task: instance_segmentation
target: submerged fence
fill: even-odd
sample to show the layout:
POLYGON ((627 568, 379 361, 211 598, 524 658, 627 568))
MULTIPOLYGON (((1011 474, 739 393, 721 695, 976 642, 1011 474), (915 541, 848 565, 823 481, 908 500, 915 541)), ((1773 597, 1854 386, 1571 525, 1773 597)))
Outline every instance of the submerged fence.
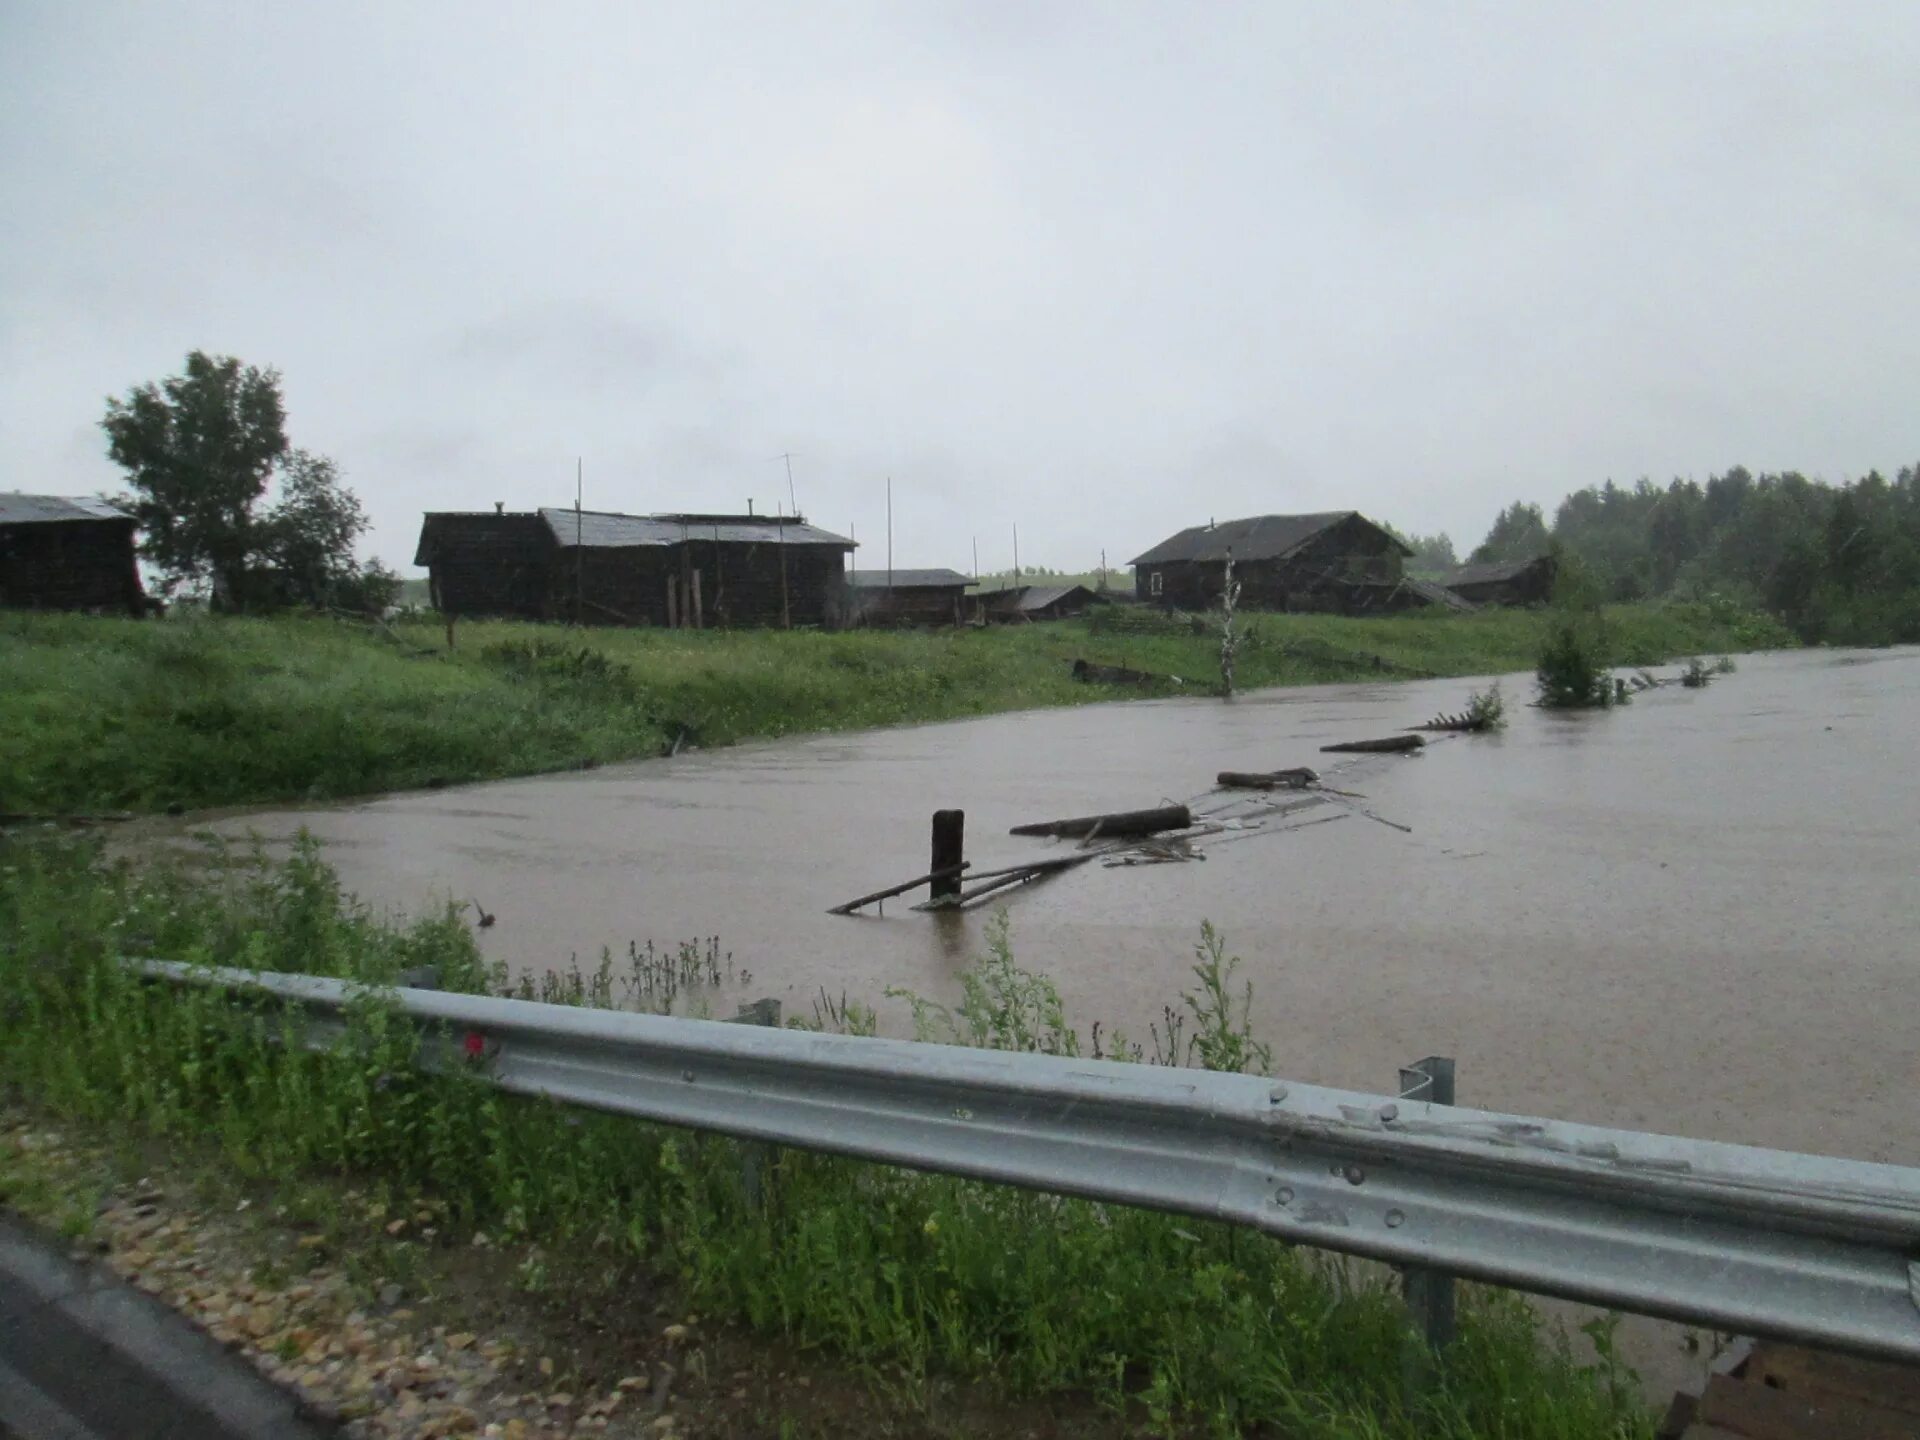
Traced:
MULTIPOLYGON (((1451 1066, 1403 1071, 1407 1099, 1211 1072, 768 1028, 401 988, 393 993, 400 1012, 423 1031, 427 1064, 470 1064, 502 1090, 664 1123, 1027 1188, 1228 1221, 1293 1242, 1409 1267, 1431 1330, 1437 1318, 1436 1277, 1455 1276, 1738 1332, 1920 1361, 1920 1170, 1450 1107, 1451 1066)), ((305 1012, 308 1044, 329 1045, 358 986, 329 978, 128 961, 142 975, 174 984, 263 992, 305 1012)))

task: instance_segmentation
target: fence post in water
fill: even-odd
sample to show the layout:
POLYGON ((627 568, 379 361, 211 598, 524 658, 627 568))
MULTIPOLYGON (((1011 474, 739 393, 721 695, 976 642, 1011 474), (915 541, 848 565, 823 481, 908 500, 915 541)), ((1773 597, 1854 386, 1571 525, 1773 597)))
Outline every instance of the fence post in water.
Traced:
POLYGON ((964 810, 948 809, 934 812, 932 819, 930 871, 934 876, 930 884, 931 900, 939 900, 959 896, 962 886, 961 866, 964 860, 964 810))
MULTIPOLYGON (((1410 1317, 1424 1344, 1409 1354, 1404 1378, 1409 1391, 1420 1388, 1433 1355, 1452 1342, 1455 1332, 1455 1284, 1453 1276, 1422 1266, 1408 1265, 1402 1275, 1403 1297, 1410 1317)), ((1445 1105, 1455 1104, 1455 1061, 1452 1057, 1429 1056, 1399 1070, 1399 1098, 1445 1105)))
MULTIPOLYGON (((764 1141, 740 1141, 742 1191, 748 1206, 756 1210, 761 1206, 764 1188, 764 1176, 771 1167, 776 1147, 764 1141)), ((745 1005, 731 1018, 731 1023, 751 1024, 779 1028, 781 1023, 781 1001, 770 996, 745 1005)))

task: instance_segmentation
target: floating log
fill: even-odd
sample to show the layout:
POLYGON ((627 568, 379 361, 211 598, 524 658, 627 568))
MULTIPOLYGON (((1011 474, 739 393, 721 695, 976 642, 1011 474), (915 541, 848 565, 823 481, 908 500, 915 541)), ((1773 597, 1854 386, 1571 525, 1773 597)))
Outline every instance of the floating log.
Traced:
POLYGON ((1419 734, 1409 734, 1376 739, 1353 741, 1321 746, 1322 753, 1393 753, 1414 751, 1423 748, 1425 741, 1419 734))
POLYGON ((1443 712, 1432 720, 1408 728, 1412 731, 1458 733, 1478 733, 1490 729, 1491 723, 1486 717, 1475 717, 1464 712, 1450 716, 1443 712))
POLYGON ((1113 813, 1029 824, 1012 827, 1009 833, 1016 836, 1081 837, 1096 833, 1103 838, 1145 835, 1163 831, 1189 828, 1193 823, 1190 809, 1183 804, 1146 810, 1113 813))
POLYGON ((1217 775, 1216 784, 1222 787, 1269 790, 1274 789, 1307 789, 1317 784, 1319 778, 1316 772, 1306 767, 1295 767, 1271 772, 1245 772, 1223 771, 1217 775))
POLYGON ((865 905, 883 900, 921 886, 948 879, 967 869, 970 862, 962 862, 957 865, 934 870, 929 873, 831 908, 827 913, 841 915, 849 914, 865 905))

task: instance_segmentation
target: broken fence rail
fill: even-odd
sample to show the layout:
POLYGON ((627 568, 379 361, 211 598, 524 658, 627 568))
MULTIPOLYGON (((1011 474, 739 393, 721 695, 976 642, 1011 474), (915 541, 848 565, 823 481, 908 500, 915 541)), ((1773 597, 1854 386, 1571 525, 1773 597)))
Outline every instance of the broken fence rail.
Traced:
MULTIPOLYGON (((1739 1332, 1915 1361, 1920 1348, 1920 1170, 1647 1134, 1229 1074, 739 1025, 403 988, 391 993, 401 1014, 443 1042, 422 1052, 447 1065, 485 1055, 479 1073, 509 1092, 743 1138, 1244 1225, 1293 1243, 1739 1332)), ((306 1012, 308 1044, 328 1045, 358 987, 338 979, 127 961, 152 980, 267 995, 306 1012)))

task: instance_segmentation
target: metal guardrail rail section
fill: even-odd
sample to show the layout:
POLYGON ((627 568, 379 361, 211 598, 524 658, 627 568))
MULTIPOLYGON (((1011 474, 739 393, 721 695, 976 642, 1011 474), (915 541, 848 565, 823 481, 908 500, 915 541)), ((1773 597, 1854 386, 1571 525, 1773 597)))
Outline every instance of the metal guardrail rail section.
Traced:
MULTIPOLYGON (((445 1037, 444 1064, 483 1054, 486 1077, 506 1091, 680 1126, 1067 1195, 1223 1220, 1305 1245, 1684 1322, 1920 1361, 1920 1169, 1818 1157, 1476 1110, 1240 1075, 748 1026, 401 988, 391 994, 413 1023, 445 1037)), ((143 975, 177 984, 251 990, 289 1001, 317 1021, 306 1040, 322 1046, 358 987, 334 979, 129 961, 143 975)))

